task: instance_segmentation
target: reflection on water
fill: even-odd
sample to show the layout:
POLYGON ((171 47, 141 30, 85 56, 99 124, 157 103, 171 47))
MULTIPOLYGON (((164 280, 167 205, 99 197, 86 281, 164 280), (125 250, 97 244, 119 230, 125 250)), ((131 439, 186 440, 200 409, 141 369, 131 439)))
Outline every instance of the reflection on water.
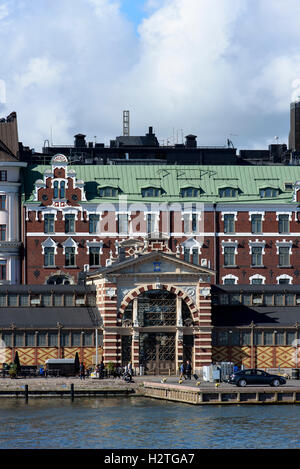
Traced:
POLYGON ((131 398, 78 399, 73 402, 66 399, 29 399, 27 405, 23 400, 7 399, 0 399, 0 448, 111 448, 149 448, 184 448, 300 448, 300 430, 299 426, 300 406, 287 405, 277 406, 196 406, 135 397, 131 398))

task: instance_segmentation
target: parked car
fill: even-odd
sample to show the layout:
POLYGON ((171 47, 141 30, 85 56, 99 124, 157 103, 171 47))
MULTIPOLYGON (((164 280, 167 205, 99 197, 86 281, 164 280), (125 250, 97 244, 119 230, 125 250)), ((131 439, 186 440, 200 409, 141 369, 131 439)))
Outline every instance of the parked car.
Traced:
POLYGON ((282 385, 286 383, 286 380, 282 376, 270 374, 264 371, 257 369, 247 369, 235 372, 230 375, 228 382, 243 387, 249 384, 254 385, 260 384, 264 385, 277 386, 275 387, 282 385))

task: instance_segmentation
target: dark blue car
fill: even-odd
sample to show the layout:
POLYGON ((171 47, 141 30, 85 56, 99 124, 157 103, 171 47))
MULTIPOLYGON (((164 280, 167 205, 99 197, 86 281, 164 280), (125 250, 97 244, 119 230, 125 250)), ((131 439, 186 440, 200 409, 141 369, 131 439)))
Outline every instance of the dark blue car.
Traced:
POLYGON ((234 384, 238 386, 244 387, 247 385, 268 385, 277 387, 286 383, 286 380, 282 376, 270 374, 262 370, 256 369, 246 369, 241 371, 235 372, 230 376, 228 382, 234 384))

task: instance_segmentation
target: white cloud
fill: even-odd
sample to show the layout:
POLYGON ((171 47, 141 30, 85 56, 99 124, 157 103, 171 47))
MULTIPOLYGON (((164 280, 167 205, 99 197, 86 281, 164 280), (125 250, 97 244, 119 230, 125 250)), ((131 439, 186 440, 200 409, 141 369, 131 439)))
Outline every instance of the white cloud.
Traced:
POLYGON ((148 0, 145 4, 147 16, 140 25, 137 36, 132 25, 122 14, 120 8, 121 0, 45 0, 41 2, 26 0, 9 0, 0 6, 0 52, 1 56, 0 77, 6 84, 7 103, 0 113, 16 110, 18 114, 20 139, 25 143, 38 148, 49 135, 52 126, 54 143, 71 144, 74 133, 83 132, 91 139, 97 134, 97 140, 107 143, 122 131, 122 109, 131 109, 131 134, 142 134, 152 124, 160 139, 172 139, 173 129, 180 134, 196 133, 199 145, 223 145, 232 133, 232 141, 241 148, 257 147, 259 142, 271 142, 275 134, 287 142, 290 100, 300 93, 300 68, 299 39, 300 4, 298 0, 166 0, 148 0))

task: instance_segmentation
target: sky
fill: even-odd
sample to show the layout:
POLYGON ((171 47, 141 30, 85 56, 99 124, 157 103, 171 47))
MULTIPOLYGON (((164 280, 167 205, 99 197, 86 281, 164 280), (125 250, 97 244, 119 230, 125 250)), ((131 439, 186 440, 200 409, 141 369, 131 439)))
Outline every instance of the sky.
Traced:
POLYGON ((198 146, 226 146, 228 137, 238 149, 267 148, 270 143, 288 143, 290 102, 300 96, 300 0, 0 0, 0 116, 4 117, 14 110, 18 114, 19 140, 40 152, 45 139, 56 145, 72 145, 75 133, 84 133, 88 140, 109 144, 110 140, 122 134, 123 110, 130 110, 130 135, 144 135, 151 125, 160 143, 181 143, 186 134, 196 134, 198 146))

